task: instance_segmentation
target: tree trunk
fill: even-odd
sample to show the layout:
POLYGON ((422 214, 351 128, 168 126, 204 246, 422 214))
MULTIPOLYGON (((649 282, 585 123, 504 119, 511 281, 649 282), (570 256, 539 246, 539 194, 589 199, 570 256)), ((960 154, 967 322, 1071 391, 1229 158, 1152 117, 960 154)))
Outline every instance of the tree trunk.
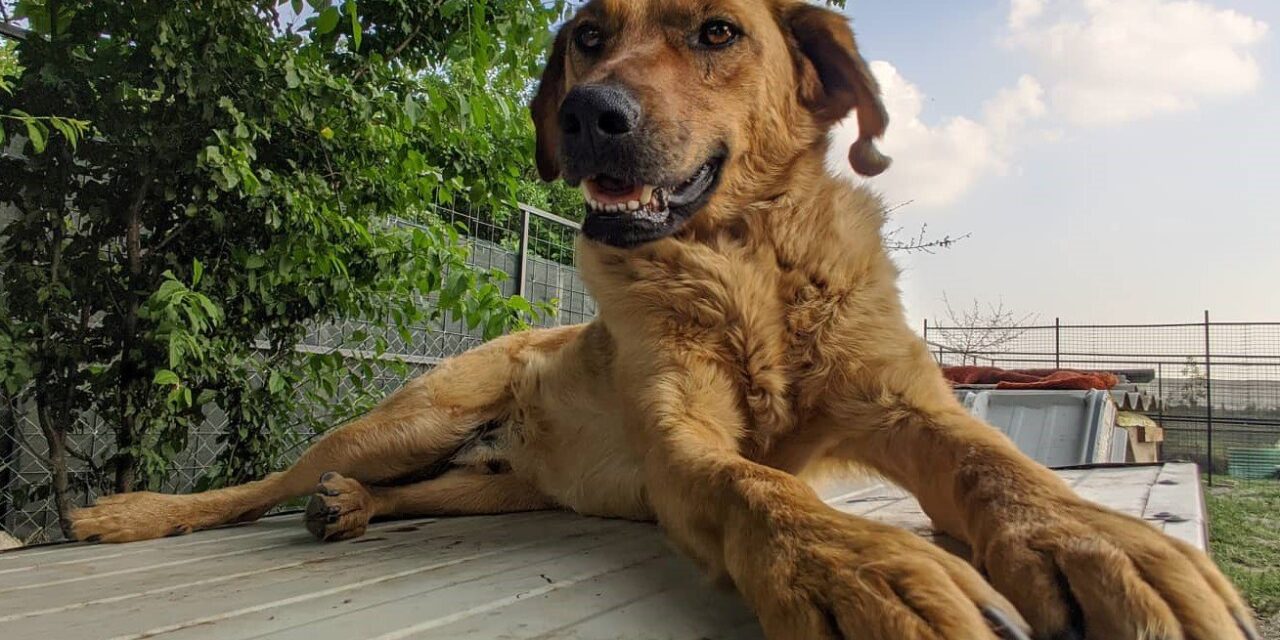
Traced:
POLYGON ((47 443, 51 478, 51 488, 57 511, 61 530, 68 539, 73 538, 69 514, 71 507, 68 491, 69 486, 66 447, 66 431, 55 420, 50 411, 47 399, 41 397, 37 402, 37 412, 39 423, 47 443))
POLYGON ((129 273, 129 297, 123 330, 122 377, 122 389, 119 399, 119 413, 121 421, 117 435, 117 452, 114 490, 119 493, 133 491, 136 481, 137 460, 131 451, 138 437, 137 413, 138 407, 136 395, 141 376, 138 364, 132 354, 136 345, 138 314, 142 302, 137 291, 141 291, 143 271, 141 237, 141 210, 151 185, 150 170, 145 168, 140 186, 126 212, 126 249, 129 273), (131 407, 130 399, 136 400, 131 407))

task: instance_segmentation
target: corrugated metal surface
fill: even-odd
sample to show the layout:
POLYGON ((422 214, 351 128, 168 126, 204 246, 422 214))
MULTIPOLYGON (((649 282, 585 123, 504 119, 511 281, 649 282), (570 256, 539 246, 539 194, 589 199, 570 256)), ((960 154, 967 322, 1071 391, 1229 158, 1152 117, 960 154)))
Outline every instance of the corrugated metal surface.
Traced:
MULTIPOLYGON (((354 638, 656 639, 760 638, 759 628, 733 593, 710 587, 689 562, 672 552, 656 526, 549 512, 495 517, 430 519, 379 524, 360 540, 334 544, 315 543, 295 516, 270 518, 256 524, 122 546, 69 545, 0 553, 0 633, 6 640, 130 638, 350 640, 354 638)), ((1195 466, 1172 465, 1060 471, 1084 496, 1143 517, 1197 546, 1204 546, 1203 516, 1195 466)), ((897 489, 876 485, 830 499, 834 506, 933 536, 917 504, 897 489)), ((949 549, 959 545, 939 539, 949 549)))
POLYGON ((1108 391, 957 390, 956 394, 971 414, 988 422, 1010 437, 1022 451, 1048 467, 1059 467, 1098 463, 1123 462, 1128 448, 1122 433, 1118 443, 1114 443, 1116 407, 1108 391))
POLYGON ((1234 477, 1245 479, 1271 479, 1280 475, 1280 448, 1229 448, 1227 452, 1228 468, 1228 474, 1234 477))

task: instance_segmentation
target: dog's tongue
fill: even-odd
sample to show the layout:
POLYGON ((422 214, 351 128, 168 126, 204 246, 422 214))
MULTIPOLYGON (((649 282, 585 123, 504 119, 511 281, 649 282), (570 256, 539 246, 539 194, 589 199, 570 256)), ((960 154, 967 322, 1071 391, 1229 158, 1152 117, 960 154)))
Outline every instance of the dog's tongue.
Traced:
POLYGON ((608 176, 602 175, 593 179, 586 181, 591 196, 598 202, 609 205, 616 204, 625 204, 631 201, 639 201, 643 190, 643 185, 638 182, 631 182, 608 176))

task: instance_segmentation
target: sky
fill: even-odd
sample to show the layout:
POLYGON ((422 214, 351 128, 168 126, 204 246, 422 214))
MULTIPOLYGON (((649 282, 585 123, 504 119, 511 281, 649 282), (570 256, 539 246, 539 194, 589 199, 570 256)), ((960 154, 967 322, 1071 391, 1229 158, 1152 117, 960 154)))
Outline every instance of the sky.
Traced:
MULTIPOLYGON (((926 223, 931 234, 971 235, 959 244, 931 255, 900 256, 904 299, 912 322, 945 320, 944 294, 958 307, 977 300, 1050 321, 1085 323, 1195 322, 1208 310, 1221 321, 1280 321, 1280 44, 1280 3, 1273 0, 849 0, 848 7, 861 47, 881 85, 892 121, 881 147, 896 160, 889 172, 869 182, 892 204, 906 203, 891 223, 913 233, 926 223)), ((837 148, 857 135, 851 121, 833 133, 837 148)), ((833 156, 835 171, 857 179, 833 156)))

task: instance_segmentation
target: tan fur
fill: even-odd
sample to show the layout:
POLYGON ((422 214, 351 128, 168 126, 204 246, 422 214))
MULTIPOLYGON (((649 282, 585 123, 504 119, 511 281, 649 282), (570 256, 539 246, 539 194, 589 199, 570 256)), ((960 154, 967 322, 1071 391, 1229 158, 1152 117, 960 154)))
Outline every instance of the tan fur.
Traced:
POLYGON ((674 167, 696 167, 699 152, 718 142, 733 149, 716 196, 677 236, 625 250, 579 240, 580 268, 601 309, 592 324, 511 335, 456 358, 397 392, 373 412, 320 440, 292 468, 258 483, 190 496, 134 494, 111 497, 73 515, 78 538, 132 541, 256 517, 282 499, 314 493, 308 526, 324 540, 358 536, 372 517, 527 510, 556 506, 592 515, 658 520, 678 547, 713 574, 727 578, 755 609, 769 638, 994 638, 980 607, 1016 610, 1044 637, 1066 631, 1076 602, 1089 638, 1240 638, 1253 622, 1243 602, 1202 553, 1165 537, 1144 523, 1085 502, 991 427, 971 418, 955 400, 922 341, 907 327, 896 286, 897 271, 881 244, 884 209, 872 193, 831 177, 823 168, 827 128, 853 108, 859 109, 861 171, 869 173, 888 164, 870 145, 885 129, 877 90, 842 18, 791 0, 595 0, 575 20, 600 20, 620 43, 596 61, 568 51, 571 21, 559 37, 533 111, 539 130, 539 167, 549 179, 558 173, 553 114, 564 92, 577 83, 607 79, 629 85, 670 138, 658 141, 674 167), (976 570, 907 532, 835 512, 801 479, 827 468, 855 466, 873 469, 913 492, 938 527, 973 546, 976 570), (712 64, 686 51, 671 31, 714 14, 734 17, 750 37, 712 64), (451 456, 453 470, 409 486, 382 486, 451 456), (500 424, 485 442, 466 444, 481 424, 500 424))

